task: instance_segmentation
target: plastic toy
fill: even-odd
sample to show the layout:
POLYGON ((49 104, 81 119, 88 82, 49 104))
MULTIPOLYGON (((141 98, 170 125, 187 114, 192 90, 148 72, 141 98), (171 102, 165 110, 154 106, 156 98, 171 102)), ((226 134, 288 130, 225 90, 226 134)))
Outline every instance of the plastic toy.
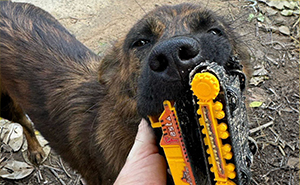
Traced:
POLYGON ((212 74, 208 72, 203 73, 197 73, 194 78, 191 84, 192 90, 197 97, 199 101, 198 102, 199 108, 197 112, 200 115, 199 122, 204 128, 202 129, 202 133, 206 135, 204 139, 204 143, 208 146, 207 153, 211 156, 207 158, 209 162, 212 166, 210 170, 215 174, 215 180, 217 185, 232 185, 236 184, 228 179, 234 179, 236 176, 235 170, 235 165, 231 163, 227 164, 226 161, 232 159, 231 144, 222 145, 222 139, 226 139, 230 136, 227 130, 228 127, 226 123, 218 123, 217 119, 222 119, 225 115, 222 103, 218 101, 214 102, 213 101, 217 96, 220 90, 219 82, 217 78, 212 74))
POLYGON ((248 125, 243 94, 245 79, 242 72, 237 70, 227 73, 223 67, 215 63, 203 62, 190 72, 190 89, 186 89, 186 95, 179 98, 176 102, 164 100, 164 110, 159 119, 149 116, 150 121, 153 128, 161 128, 162 132, 162 136, 160 144, 164 151, 169 167, 175 185, 236 185, 246 185, 250 183, 251 175, 250 167, 253 156, 249 148, 248 139, 248 125))
POLYGON ((164 101, 164 111, 160 117, 158 122, 154 122, 150 119, 152 123, 152 127, 155 128, 162 127, 163 135, 160 142, 160 146, 163 147, 168 163, 174 182, 177 185, 184 184, 188 184, 195 185, 195 180, 192 171, 189 159, 187 155, 185 145, 183 141, 180 127, 177 121, 178 120, 175 108, 171 104, 169 101, 164 101))

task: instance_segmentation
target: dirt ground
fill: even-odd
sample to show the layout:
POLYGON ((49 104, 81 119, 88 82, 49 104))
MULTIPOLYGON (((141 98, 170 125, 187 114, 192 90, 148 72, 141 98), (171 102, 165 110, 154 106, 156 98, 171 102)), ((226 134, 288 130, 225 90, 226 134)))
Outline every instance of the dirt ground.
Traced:
MULTIPOLYGON (((82 42, 101 56, 113 45, 114 41, 123 37, 133 24, 147 12, 154 8, 163 4, 171 5, 183 2, 199 3, 225 17, 233 28, 241 35, 241 39, 249 50, 254 71, 248 90, 250 134, 258 143, 258 151, 254 159, 254 163, 252 167, 252 174, 253 178, 251 184, 255 185, 274 184, 299 185, 299 179, 299 1, 297 12, 289 16, 281 16, 282 10, 273 7, 265 1, 219 0, 188 1, 172 0, 167 1, 159 0, 152 2, 148 0, 125 0, 121 1, 113 0, 108 1, 84 0, 86 1, 61 0, 57 1, 27 0, 47 10, 59 20, 62 24, 82 42), (257 3, 254 8, 250 5, 257 3), (254 16, 250 22, 248 18, 254 16), (284 30, 286 26, 289 30, 284 30)), ((51 152, 44 164, 34 170, 32 174, 21 180, 10 180, 0 179, 0 184, 83 184, 81 177, 67 166, 55 153, 51 152)), ((2 160, 6 152, 2 144, 0 167, 4 166, 2 160)), ((11 157, 17 160, 24 160, 15 152, 11 157)))

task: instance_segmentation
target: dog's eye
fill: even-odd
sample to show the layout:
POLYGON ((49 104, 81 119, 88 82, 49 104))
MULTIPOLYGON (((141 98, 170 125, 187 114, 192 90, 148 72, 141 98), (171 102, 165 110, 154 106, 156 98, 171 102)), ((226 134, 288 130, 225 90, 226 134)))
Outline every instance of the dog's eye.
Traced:
POLYGON ((217 28, 213 28, 207 31, 207 32, 212 34, 215 35, 222 36, 223 34, 221 30, 217 28))
POLYGON ((137 47, 141 47, 149 43, 151 41, 144 39, 140 39, 138 40, 134 42, 133 42, 132 46, 133 48, 137 47))

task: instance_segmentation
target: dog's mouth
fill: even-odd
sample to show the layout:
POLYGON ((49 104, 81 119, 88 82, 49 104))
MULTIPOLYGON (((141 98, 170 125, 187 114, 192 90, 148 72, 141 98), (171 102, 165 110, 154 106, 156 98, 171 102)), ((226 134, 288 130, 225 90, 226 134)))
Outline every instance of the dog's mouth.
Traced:
MULTIPOLYGON (((148 117, 151 123, 155 123, 160 121, 159 120, 161 116, 163 113, 163 111, 159 112, 161 113, 155 115, 149 116, 148 117)), ((169 100, 169 101, 171 104, 171 106, 174 106, 175 102, 174 100, 169 100)))
POLYGON ((159 119, 162 113, 161 111, 161 113, 154 116, 148 116, 149 119, 151 123, 154 123, 159 122, 159 119))

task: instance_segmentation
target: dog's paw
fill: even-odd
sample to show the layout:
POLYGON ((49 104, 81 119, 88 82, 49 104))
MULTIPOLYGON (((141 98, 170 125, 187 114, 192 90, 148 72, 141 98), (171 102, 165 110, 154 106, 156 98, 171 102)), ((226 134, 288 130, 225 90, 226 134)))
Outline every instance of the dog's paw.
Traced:
POLYGON ((46 157, 45 153, 42 147, 40 146, 36 147, 34 149, 30 149, 28 148, 27 152, 29 161, 33 164, 37 166, 41 164, 42 164, 42 161, 43 163, 45 157, 46 157))

